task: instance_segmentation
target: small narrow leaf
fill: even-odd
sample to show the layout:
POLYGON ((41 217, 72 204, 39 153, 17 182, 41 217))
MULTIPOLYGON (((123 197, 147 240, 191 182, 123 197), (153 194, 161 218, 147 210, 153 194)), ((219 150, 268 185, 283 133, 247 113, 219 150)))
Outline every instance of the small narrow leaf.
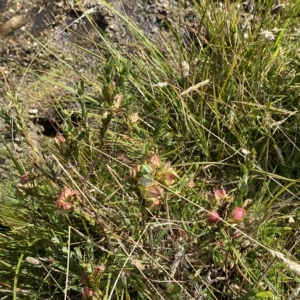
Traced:
POLYGON ((262 299, 267 298, 274 299, 274 295, 273 293, 269 291, 264 291, 266 292, 260 292, 255 295, 255 298, 258 299, 262 299))

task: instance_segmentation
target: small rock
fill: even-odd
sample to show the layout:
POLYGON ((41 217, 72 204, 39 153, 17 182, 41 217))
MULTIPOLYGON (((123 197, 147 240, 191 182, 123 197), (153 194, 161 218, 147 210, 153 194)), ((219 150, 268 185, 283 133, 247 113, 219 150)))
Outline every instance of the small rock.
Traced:
POLYGON ((99 5, 99 4, 98 0, 84 0, 83 4, 84 6, 84 7, 88 8, 93 7, 99 5))
POLYGON ((27 112, 32 115, 36 115, 38 113, 38 109, 31 109, 27 112))
POLYGON ((18 137, 15 137, 14 140, 15 143, 19 144, 23 141, 18 137))
POLYGON ((109 25, 108 25, 107 29, 111 31, 117 31, 118 27, 117 24, 111 24, 109 25))
POLYGON ((15 147, 16 152, 21 153, 23 151, 22 148, 21 148, 17 146, 18 147, 15 147))
POLYGON ((72 30, 75 31, 78 29, 78 25, 79 24, 75 23, 71 25, 72 30))

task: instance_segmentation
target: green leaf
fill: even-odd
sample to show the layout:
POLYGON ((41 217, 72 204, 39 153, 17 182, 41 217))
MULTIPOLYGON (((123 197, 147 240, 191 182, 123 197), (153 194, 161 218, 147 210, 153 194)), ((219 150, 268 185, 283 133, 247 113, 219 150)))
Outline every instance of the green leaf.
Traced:
POLYGON ((273 299, 274 298, 274 294, 272 292, 268 291, 264 292, 260 292, 255 295, 255 298, 258 299, 269 298, 273 299))
POLYGON ((145 172, 147 174, 151 174, 153 170, 152 167, 152 165, 148 164, 147 165, 143 165, 142 168, 142 172, 144 173, 145 172))
POLYGON ((62 252, 64 253, 68 253, 68 248, 66 247, 62 247, 62 252))

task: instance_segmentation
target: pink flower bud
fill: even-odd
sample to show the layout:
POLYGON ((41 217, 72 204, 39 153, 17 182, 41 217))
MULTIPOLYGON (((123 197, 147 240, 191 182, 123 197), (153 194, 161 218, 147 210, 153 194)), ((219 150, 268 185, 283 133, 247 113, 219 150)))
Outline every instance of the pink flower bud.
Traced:
POLYGON ((235 209, 234 209, 232 214, 234 222, 235 221, 242 221, 243 218, 246 214, 246 210, 243 208, 239 207, 235 207, 235 209))
POLYGON ((19 181, 19 184, 24 185, 26 185, 30 180, 30 176, 28 172, 24 173, 21 177, 19 181))
POLYGON ((66 141, 64 136, 60 133, 57 133, 55 137, 55 140, 57 144, 65 144, 65 140, 66 141))
POLYGON ((208 218, 208 223, 213 224, 218 222, 220 217, 218 212, 216 211, 212 211, 214 212, 210 212, 208 218))

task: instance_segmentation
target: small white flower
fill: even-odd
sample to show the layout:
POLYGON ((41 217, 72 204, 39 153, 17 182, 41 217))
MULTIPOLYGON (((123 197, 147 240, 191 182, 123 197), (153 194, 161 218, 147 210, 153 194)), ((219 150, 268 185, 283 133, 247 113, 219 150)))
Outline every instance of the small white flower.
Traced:
POLYGON ((186 61, 182 61, 181 64, 183 77, 186 78, 189 76, 190 67, 188 63, 186 61))
POLYGON ((153 87, 161 87, 162 88, 168 86, 168 83, 166 82, 160 82, 158 83, 153 85, 153 87))
POLYGON ((40 263, 39 259, 38 259, 31 257, 26 257, 25 260, 29 263, 35 265, 41 264, 40 263))
POLYGON ((275 39, 275 35, 270 31, 266 30, 262 30, 259 34, 261 35, 262 39, 266 41, 270 41, 275 39))

